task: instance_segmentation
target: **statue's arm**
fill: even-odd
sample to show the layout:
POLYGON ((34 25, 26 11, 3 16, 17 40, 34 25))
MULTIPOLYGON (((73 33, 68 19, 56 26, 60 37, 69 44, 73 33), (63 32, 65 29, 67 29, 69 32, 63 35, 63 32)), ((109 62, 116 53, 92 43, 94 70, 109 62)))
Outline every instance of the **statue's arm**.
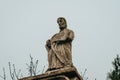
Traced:
POLYGON ((55 34, 52 38, 51 41, 51 43, 55 43, 53 42, 58 43, 69 41, 72 41, 74 38, 74 32, 71 30, 67 30, 69 29, 66 30, 62 33, 55 34))
POLYGON ((59 37, 57 41, 65 41, 68 37, 68 31, 67 30, 63 32, 65 33, 63 35, 59 37))
POLYGON ((67 31, 65 31, 63 36, 59 38, 58 37, 58 42, 62 42, 71 41, 74 39, 74 32, 71 30, 67 31))

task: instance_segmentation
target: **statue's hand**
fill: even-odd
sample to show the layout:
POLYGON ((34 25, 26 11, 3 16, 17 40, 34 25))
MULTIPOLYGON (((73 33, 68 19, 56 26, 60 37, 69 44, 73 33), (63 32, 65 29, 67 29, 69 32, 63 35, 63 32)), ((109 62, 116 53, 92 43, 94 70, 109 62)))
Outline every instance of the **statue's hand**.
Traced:
POLYGON ((49 53, 50 48, 51 50, 51 45, 50 40, 47 40, 46 43, 45 48, 46 46, 46 48, 49 53))
POLYGON ((51 47, 51 43, 50 40, 47 40, 46 42, 46 46, 50 48, 51 47))

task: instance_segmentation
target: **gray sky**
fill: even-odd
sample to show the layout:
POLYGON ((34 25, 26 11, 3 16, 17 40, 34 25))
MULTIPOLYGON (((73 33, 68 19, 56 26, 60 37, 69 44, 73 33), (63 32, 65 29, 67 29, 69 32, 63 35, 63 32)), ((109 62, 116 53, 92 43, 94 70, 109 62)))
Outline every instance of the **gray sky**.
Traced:
POLYGON ((57 32, 59 31, 59 29, 56 21, 58 17, 62 17, 61 16, 66 18, 68 24, 68 28, 73 30, 75 33, 75 38, 72 44, 73 44, 72 52, 73 62, 74 64, 77 68, 79 72, 84 72, 85 68, 87 68, 87 71, 86 76, 89 77, 89 80, 93 80, 97 77, 97 80, 106 80, 107 72, 109 72, 112 67, 112 66, 111 62, 116 55, 116 54, 120 54, 120 0, 66 0, 59 0, 61 1, 55 0, 0 0, 0 73, 2 76, 2 68, 5 67, 8 75, 8 63, 9 61, 15 64, 17 69, 22 69, 22 73, 25 73, 26 67, 26 63, 29 63, 29 54, 31 54, 34 58, 39 60, 39 68, 41 71, 44 65, 45 65, 47 69, 47 52, 44 46, 47 39, 48 39, 57 32))

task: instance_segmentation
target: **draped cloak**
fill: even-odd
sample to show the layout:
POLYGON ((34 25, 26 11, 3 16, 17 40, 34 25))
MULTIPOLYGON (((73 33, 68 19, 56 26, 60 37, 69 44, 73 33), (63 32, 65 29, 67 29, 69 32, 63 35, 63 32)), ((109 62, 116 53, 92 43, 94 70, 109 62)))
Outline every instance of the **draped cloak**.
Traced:
MULTIPOLYGON (((61 68, 67 66, 72 66, 73 65, 72 62, 72 52, 71 47, 72 47, 71 43, 74 38, 74 32, 73 31, 68 29, 65 29, 56 34, 50 39, 50 43, 49 43, 51 46, 50 47, 46 46, 48 53, 48 59, 49 69, 57 68, 61 68)), ((45 44, 47 45, 48 43, 45 44)))

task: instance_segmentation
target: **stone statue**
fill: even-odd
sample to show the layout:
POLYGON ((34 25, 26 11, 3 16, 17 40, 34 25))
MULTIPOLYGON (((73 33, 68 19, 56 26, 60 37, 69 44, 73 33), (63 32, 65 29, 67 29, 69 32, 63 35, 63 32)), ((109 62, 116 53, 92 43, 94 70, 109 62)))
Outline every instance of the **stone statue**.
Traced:
POLYGON ((57 20, 57 22, 59 26, 60 31, 54 35, 48 40, 47 39, 46 44, 45 46, 48 52, 48 62, 49 66, 46 72, 40 75, 33 76, 27 77, 25 77, 17 80, 83 80, 83 79, 80 75, 77 70, 73 65, 72 60, 72 42, 74 38, 74 32, 72 30, 68 29, 67 28, 67 23, 65 19, 66 18, 60 17, 57 20))
POLYGON ((57 22, 59 26, 60 31, 54 35, 53 35, 51 39, 47 40, 46 43, 45 47, 46 47, 48 54, 48 62, 49 66, 48 71, 51 70, 62 68, 68 66, 73 66, 72 59, 72 49, 71 51, 72 43, 71 45, 73 38, 74 40, 74 32, 72 30, 68 29, 67 28, 67 23, 65 19, 66 18, 60 17, 57 19, 57 22))

